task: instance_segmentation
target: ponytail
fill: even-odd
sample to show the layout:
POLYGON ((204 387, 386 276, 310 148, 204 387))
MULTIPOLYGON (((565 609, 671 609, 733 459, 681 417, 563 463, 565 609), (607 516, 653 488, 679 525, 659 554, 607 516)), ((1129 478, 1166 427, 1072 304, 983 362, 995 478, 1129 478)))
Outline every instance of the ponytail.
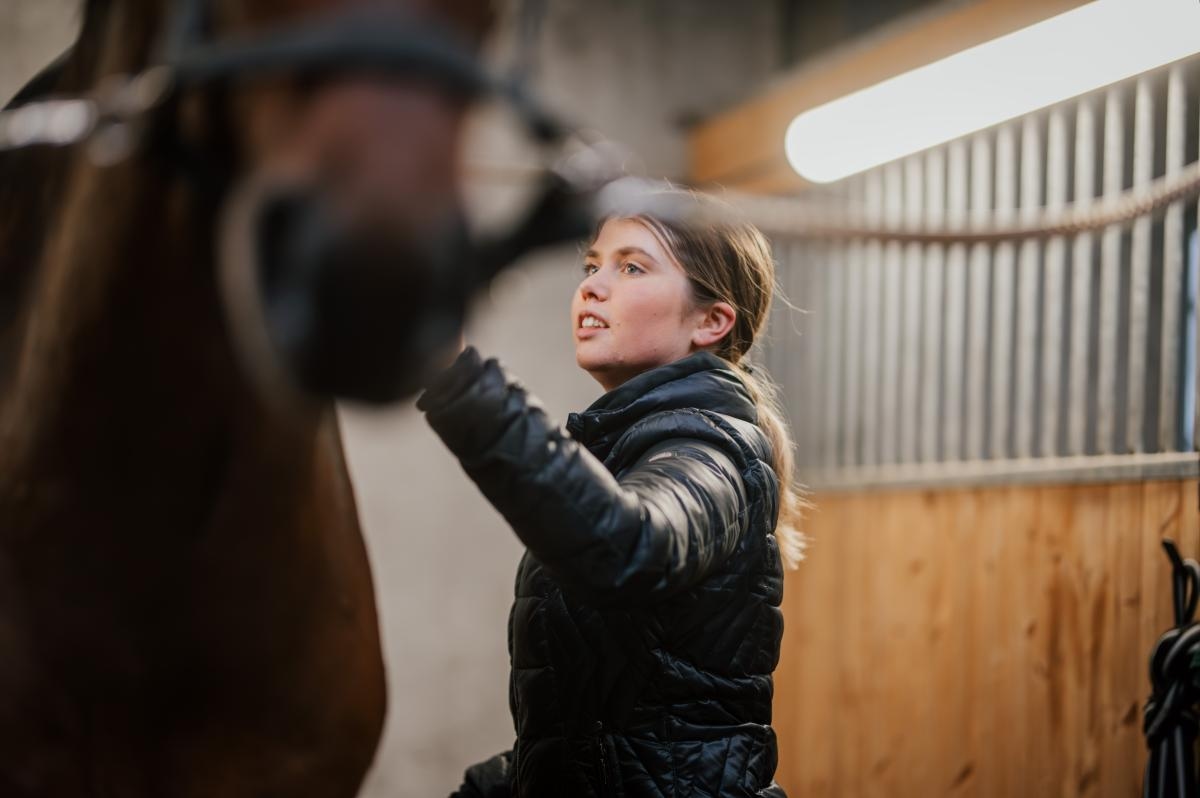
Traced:
POLYGON ((785 567, 795 569, 803 559, 808 539, 801 529, 804 515, 813 506, 804 487, 795 481, 794 446, 787 423, 780 408, 777 385, 756 365, 752 371, 742 362, 730 362, 735 371, 745 384, 757 408, 757 423, 767 437, 773 452, 771 465, 779 481, 778 518, 774 531, 785 567))
POLYGON ((793 441, 779 404, 777 387, 764 372, 749 369, 742 361, 766 323, 772 300, 778 289, 770 243, 756 227, 741 219, 724 203, 695 193, 671 188, 660 192, 662 196, 694 205, 698 217, 717 221, 693 223, 641 214, 625 217, 639 222, 655 235, 688 276, 696 306, 724 300, 737 311, 732 330, 711 350, 730 364, 746 386, 757 408, 758 424, 769 440, 773 452, 771 464, 779 481, 778 517, 775 532, 784 566, 795 568, 805 555, 806 539, 801 530, 804 513, 812 506, 805 489, 795 482, 793 441))

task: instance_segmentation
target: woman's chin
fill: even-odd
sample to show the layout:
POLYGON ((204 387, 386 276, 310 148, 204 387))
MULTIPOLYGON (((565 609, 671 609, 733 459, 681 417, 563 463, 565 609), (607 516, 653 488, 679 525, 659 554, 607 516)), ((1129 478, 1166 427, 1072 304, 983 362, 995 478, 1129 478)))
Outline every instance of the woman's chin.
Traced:
POLYGON ((608 360, 602 348, 597 346, 595 342, 590 340, 576 340, 575 345, 576 360, 579 366, 588 370, 603 367, 608 360))
POLYGON ((577 349, 576 358, 577 365, 582 369, 590 373, 594 373, 604 368, 605 364, 603 359, 598 358, 581 353, 577 349))

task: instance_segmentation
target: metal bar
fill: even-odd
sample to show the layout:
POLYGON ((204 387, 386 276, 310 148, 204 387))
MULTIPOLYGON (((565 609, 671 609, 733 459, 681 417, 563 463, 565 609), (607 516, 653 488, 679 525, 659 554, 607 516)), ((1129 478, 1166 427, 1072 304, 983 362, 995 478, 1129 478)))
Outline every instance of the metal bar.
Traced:
MULTIPOLYGON (((1048 457, 1060 454, 1062 380, 1064 330, 1063 299, 1066 275, 1066 242, 1061 236, 1048 239, 1046 244, 1042 286, 1043 306, 1041 421, 1038 454, 1048 457)), ((1046 207, 1051 210, 1061 209, 1066 203, 1068 191, 1068 149, 1066 112, 1060 105, 1049 112, 1047 139, 1046 186, 1046 207)))
MULTIPOLYGON (((879 434, 881 386, 880 371, 882 329, 880 325, 880 315, 882 292, 882 247, 878 240, 866 243, 863 288, 866 299, 863 320, 863 333, 864 337, 861 404, 861 423, 863 446, 863 465, 878 464, 880 455, 880 438, 879 434)), ((881 170, 875 169, 866 174, 864 207, 867 218, 876 224, 882 219, 883 199, 883 183, 881 170)))
MULTIPOLYGON (((1014 294, 1016 278, 1014 244, 1006 242, 997 246, 994 254, 991 292, 993 307, 993 316, 991 330, 991 403, 990 458, 1011 458, 1012 414, 1011 392, 1013 385, 1014 294)), ((1008 124, 998 129, 996 142, 995 215, 997 222, 1009 223, 1015 220, 1017 199, 1016 125, 1008 124)))
POLYGON ((996 485, 1080 484, 1107 482, 1135 482, 1147 480, 1193 479, 1200 476, 1200 461, 1193 452, 1167 452, 1163 453, 973 461, 965 463, 944 463, 935 467, 910 465, 847 470, 810 486, 820 492, 890 489, 942 488, 996 485))
MULTIPOLYGON (((1017 457, 1027 458, 1033 456, 1037 409, 1038 321, 1039 274, 1042 245, 1036 241, 1025 241, 1020 248, 1018 266, 1018 295, 1015 340, 1015 369, 1014 446, 1017 457)), ((1037 215, 1042 197, 1042 138, 1039 119, 1030 114, 1022 120, 1021 141, 1020 193, 1019 197, 1020 215, 1027 219, 1037 215)))
MULTIPOLYGON (((862 242, 857 240, 845 245, 846 269, 846 300, 843 321, 843 356, 845 360, 845 392, 843 418, 845 429, 842 440, 842 452, 840 461, 845 468, 861 463, 861 450, 860 419, 863 412, 860 393, 864 342, 862 331, 865 284, 863 278, 864 247, 862 242)), ((862 178, 852 178, 848 188, 847 203, 851 205, 862 203, 864 192, 864 183, 862 178)))
MULTIPOLYGON (((900 346, 903 354, 900 393, 900 441, 899 458, 901 462, 916 462, 918 458, 918 442, 921 417, 919 401, 921 384, 921 370, 927 365, 922 362, 921 332, 923 317, 921 305, 922 297, 922 246, 911 242, 905 248, 902 271, 903 291, 903 333, 900 339, 900 346)), ((921 158, 913 155, 904 162, 904 214, 908 224, 920 224, 923 211, 924 178, 921 158)))
POLYGON ((798 400, 798 411, 796 421, 800 437, 800 447, 803 453, 803 461, 810 473, 815 473, 819 464, 819 444, 816 433, 819 416, 817 397, 817 376, 819 372, 819 337, 814 310, 816 299, 815 286, 810 261, 811 245, 795 241, 791 247, 792 269, 792 295, 801 298, 802 305, 806 310, 801 331, 800 361, 792 372, 794 382, 792 387, 798 400))
MULTIPOLYGON (((797 465, 802 464, 804 455, 803 431, 800 421, 800 398, 796 390, 796 381, 793 374, 803 356, 803 340, 792 332, 787 314, 775 307, 771 345, 769 349, 771 375, 779 386, 784 410, 793 433, 797 465)), ((774 255, 777 263, 777 278, 783 294, 793 299, 794 273, 791 251, 793 245, 790 239, 779 237, 773 240, 774 255)))
MULTIPOLYGON (((919 460, 924 463, 933 463, 939 460, 939 433, 942 417, 942 333, 944 313, 944 296, 945 246, 935 243, 927 248, 924 270, 924 296, 922 304, 923 330, 923 341, 920 432, 921 436, 919 460)), ((936 147, 925 155, 925 218, 929 224, 939 226, 945 222, 945 208, 946 148, 936 147)))
MULTIPOLYGON (((901 264, 901 245, 897 242, 889 242, 884 245, 883 255, 882 346, 882 364, 883 380, 881 394, 880 462, 895 464, 902 421, 900 414, 900 376, 904 354, 901 344, 903 302, 901 264)), ((900 163, 892 162, 882 167, 884 190, 884 210, 885 224, 897 224, 902 220, 903 198, 903 184, 900 163)))
POLYGON ((821 448, 823 465, 827 470, 838 468, 839 437, 844 409, 842 403, 842 373, 844 361, 841 325, 844 314, 845 273, 840 255, 842 248, 841 243, 831 242, 820 249, 816 267, 822 274, 823 295, 821 313, 823 334, 824 366, 822 379, 824 392, 823 422, 821 432, 824 441, 821 448))
MULTIPOLYGON (((976 244, 971 248, 967 273, 967 322, 966 397, 963 421, 967 460, 983 459, 986 455, 987 427, 987 402, 990 270, 991 253, 988 245, 976 244)), ((971 143, 970 206, 972 219, 977 222, 986 222, 992 213, 992 146, 988 134, 982 133, 973 137, 971 143)))
MULTIPOLYGON (((1103 230, 1101 241, 1100 280, 1098 319, 1096 447, 1099 454, 1109 453, 1124 447, 1115 447, 1118 384, 1117 379, 1119 348, 1120 281, 1122 230, 1116 225, 1103 230)), ((1122 88, 1114 87, 1108 90, 1105 97, 1103 186, 1104 198, 1113 198, 1123 190, 1125 161, 1125 105, 1122 88)))
MULTIPOLYGON (((945 404, 942 417, 943 429, 942 459, 946 461, 960 460, 963 456, 963 413, 966 317, 966 250, 963 244, 955 244, 948 249, 944 274, 946 313, 944 335, 945 350, 944 369, 945 404)), ((961 139, 948 144, 947 221, 951 224, 962 224, 966 219, 968 200, 968 174, 966 142, 961 139)))
MULTIPOLYGON (((1084 232, 1074 239, 1071 263, 1071 294, 1067 392, 1067 440, 1066 455, 1080 455, 1086 452, 1089 423, 1090 398, 1088 388, 1090 353, 1091 292, 1093 283, 1094 251, 1093 234, 1084 232)), ((1093 98, 1085 97, 1078 102, 1076 117, 1074 202, 1081 207, 1090 205, 1095 194, 1096 132, 1096 110, 1093 98)))
POLYGON ((818 472, 824 473, 826 460, 825 451, 826 438, 824 434, 826 365, 830 354, 827 344, 827 316, 830 310, 827 304, 827 270, 823 267, 822 258, 823 242, 816 242, 806 248, 805 265, 810 293, 812 297, 810 321, 812 355, 811 359, 812 367, 808 376, 812 406, 811 424, 812 428, 813 454, 818 472))
MULTIPOLYGON (((1128 452, 1145 452, 1144 437, 1148 343, 1148 331, 1152 219, 1142 216, 1133 224, 1129 293, 1129 333, 1127 422, 1125 443, 1128 452)), ((1134 116, 1133 187, 1144 185, 1152 179, 1154 155, 1154 99, 1151 78, 1145 75, 1136 80, 1134 116)))
MULTIPOLYGON (((1157 451, 1171 451, 1186 450, 1186 445, 1180 441, 1180 359, 1184 328, 1182 314, 1185 287, 1184 272, 1184 256, 1185 252, 1183 202, 1176 202, 1167 207, 1163 224, 1163 244, 1160 366, 1159 375, 1159 422, 1157 451)), ((1187 91, 1183 64, 1177 63, 1169 69, 1167 81, 1165 155, 1165 174, 1170 177, 1182 171, 1185 158, 1187 121, 1186 117, 1187 91)))
MULTIPOLYGON (((799 327, 790 314, 775 306, 774 324, 769 351, 771 374, 780 388, 781 398, 793 435, 796 451, 796 462, 803 465, 805 452, 803 427, 801 423, 801 404, 797 380, 794 373, 800 369, 802 363, 804 342, 799 327)), ((791 239, 778 237, 773 242, 774 253, 777 264, 777 278, 783 294, 796 303, 795 282, 795 267, 792 252, 795 245, 791 239)))

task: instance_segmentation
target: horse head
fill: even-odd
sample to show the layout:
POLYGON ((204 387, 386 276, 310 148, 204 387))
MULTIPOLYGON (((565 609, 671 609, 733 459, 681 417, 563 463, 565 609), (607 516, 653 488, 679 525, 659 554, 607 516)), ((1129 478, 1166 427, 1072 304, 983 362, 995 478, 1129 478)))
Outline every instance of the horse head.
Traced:
MULTIPOLYGON (((458 335, 471 287, 472 254, 461 204, 460 138, 467 106, 483 90, 484 72, 469 60, 491 18, 484 2, 381 4, 344 8, 348 4, 312 1, 301 3, 224 4, 223 36, 269 47, 282 28, 296 43, 294 64, 282 57, 277 67, 239 81, 226 95, 223 115, 238 120, 225 182, 229 198, 220 221, 220 259, 226 303, 251 374, 273 377, 275 387, 296 383, 310 394, 382 401, 409 394, 419 385, 426 365, 458 335), (378 47, 402 60, 405 43, 414 47, 412 64, 354 62, 355 48, 378 47), (436 42, 451 65, 421 61, 419 50, 436 42), (340 53, 349 63, 305 54, 303 44, 340 53), (295 19, 281 21, 280 6, 288 6, 295 19)), ((200 134, 196 145, 204 149, 212 119, 202 107, 212 94, 202 89, 189 98, 194 106, 180 110, 200 134)))
MULTIPOLYGON (((363 302, 363 286, 384 285, 390 307, 363 305, 382 319, 418 317, 442 262, 434 255, 458 236, 457 141, 465 110, 477 93, 453 75, 462 53, 471 54, 490 20, 486 2, 366 4, 328 0, 169 2, 165 0, 88 0, 80 41, 23 96, 85 96, 102 111, 85 146, 0 153, 0 565, 0 794, 16 796, 153 795, 239 795, 353 796, 370 764, 383 724, 385 689, 373 587, 331 404, 317 401, 284 415, 265 403, 238 364, 238 328, 227 323, 225 271, 251 273, 264 299, 293 296, 316 305, 316 325, 363 302), (387 37, 370 39, 343 62, 322 30, 364 30, 362 20, 379 19, 381 30, 437 30, 454 44, 422 57, 437 70, 401 69, 387 37), (256 248, 248 261, 224 253, 240 243, 256 248), (349 264, 346 283, 328 267, 349 264)), ((282 358, 305 381, 329 374, 303 358, 327 345, 318 335, 282 358)), ((271 346, 287 345, 289 300, 273 307, 271 346)), ((410 389, 407 376, 387 384, 393 395, 410 389)))

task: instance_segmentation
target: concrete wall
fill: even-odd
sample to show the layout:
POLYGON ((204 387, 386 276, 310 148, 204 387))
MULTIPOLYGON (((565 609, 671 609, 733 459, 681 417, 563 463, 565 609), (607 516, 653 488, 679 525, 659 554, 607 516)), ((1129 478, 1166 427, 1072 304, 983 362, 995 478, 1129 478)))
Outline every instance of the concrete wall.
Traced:
MULTIPOLYGON (((392 691, 391 713, 381 753, 365 794, 373 798, 442 796, 457 785, 463 767, 511 746, 513 732, 507 705, 506 623, 515 569, 522 548, 495 511, 486 503, 415 412, 405 407, 379 417, 348 409, 343 415, 349 453, 379 588, 392 691)), ((686 169, 681 120, 716 111, 766 79, 777 63, 774 1, 680 0, 551 0, 538 52, 537 87, 547 102, 571 118, 631 147, 638 157, 629 165, 651 176, 682 178, 686 169)), ((498 356, 544 403, 552 417, 563 421, 568 411, 583 409, 601 393, 599 386, 575 366, 569 315, 570 296, 580 277, 576 252, 570 247, 536 258, 505 277, 479 306, 467 338, 485 354, 498 356)), ((474 129, 467 160, 493 163, 528 157, 494 111, 484 115, 474 129)), ((501 186, 474 186, 478 206, 487 214, 503 214, 517 191, 501 186)), ((499 60, 512 51, 512 24, 502 30, 494 51, 499 60)))
MULTIPOLYGON (((391 704, 385 738, 364 794, 373 798, 423 798, 445 794, 458 785, 463 767, 510 746, 513 732, 507 706, 506 620, 520 545, 496 513, 481 498, 411 406, 380 413, 344 407, 342 416, 349 459, 374 568, 387 651, 391 704)), ((777 7, 775 0, 732 3, 727 0, 551 0, 542 30, 537 86, 546 100, 571 118, 630 146, 638 155, 629 166, 650 176, 682 177, 685 167, 681 121, 712 113, 744 95, 769 75, 778 61, 777 7)), ((601 391, 574 363, 568 305, 579 275, 576 253, 568 248, 538 258, 504 277, 480 303, 468 336, 487 355, 497 355, 543 400, 553 417, 586 407, 601 391)), ((0 0, 0 97, 6 98, 69 41, 78 0, 0 0)), ((494 109, 481 113, 472 128, 467 157, 474 162, 499 162, 530 158, 502 113, 494 109)), ((487 183, 471 186, 473 205, 487 219, 511 213, 520 188, 487 183)), ((511 54, 515 26, 510 18, 501 26, 491 51, 498 61, 511 54)))
POLYGON ((23 84, 70 44, 78 31, 80 0, 0 0, 0 104, 6 103, 23 84))

